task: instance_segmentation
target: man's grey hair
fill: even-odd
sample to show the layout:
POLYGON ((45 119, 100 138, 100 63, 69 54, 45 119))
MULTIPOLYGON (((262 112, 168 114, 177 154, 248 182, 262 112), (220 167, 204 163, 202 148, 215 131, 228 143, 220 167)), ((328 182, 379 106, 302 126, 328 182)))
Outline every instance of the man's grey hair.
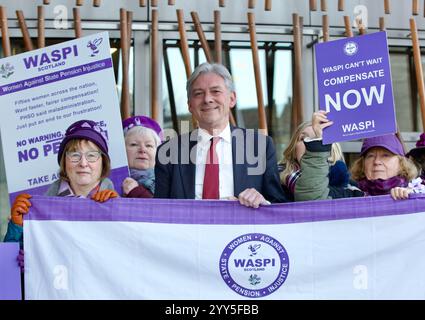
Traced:
POLYGON ((189 101, 192 89, 193 84, 200 75, 209 73, 213 73, 223 78, 226 88, 231 92, 235 92, 235 88, 232 77, 230 73, 226 67, 221 64, 215 64, 217 63, 211 64, 206 62, 198 66, 191 75, 186 84, 187 97, 189 101))

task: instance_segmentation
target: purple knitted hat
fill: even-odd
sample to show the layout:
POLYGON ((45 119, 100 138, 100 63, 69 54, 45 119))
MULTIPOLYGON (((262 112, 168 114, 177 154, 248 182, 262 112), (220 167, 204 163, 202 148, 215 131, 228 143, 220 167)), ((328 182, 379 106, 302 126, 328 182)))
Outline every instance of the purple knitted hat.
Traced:
POLYGON ((419 138, 419 139, 416 143, 416 148, 414 148, 407 153, 406 156, 411 156, 414 158, 418 157, 420 154, 425 152, 425 133, 422 133, 419 138))
POLYGON ((122 122, 124 134, 125 134, 132 128, 136 126, 140 126, 151 129, 157 134, 161 141, 162 143, 163 139, 163 135, 162 130, 160 126, 156 121, 149 117, 145 116, 134 116, 126 119, 122 122))
POLYGON ((107 138, 105 133, 94 121, 88 120, 80 120, 70 125, 66 131, 65 136, 60 145, 58 153, 58 163, 60 163, 60 160, 65 149, 66 144, 73 139, 83 139, 88 140, 92 142, 97 145, 102 152, 109 158, 108 151, 107 138))
POLYGON ((361 150, 360 156, 362 156, 370 149, 374 147, 382 147, 397 155, 405 156, 405 152, 401 143, 397 136, 393 134, 384 135, 370 138, 363 139, 363 144, 361 150))

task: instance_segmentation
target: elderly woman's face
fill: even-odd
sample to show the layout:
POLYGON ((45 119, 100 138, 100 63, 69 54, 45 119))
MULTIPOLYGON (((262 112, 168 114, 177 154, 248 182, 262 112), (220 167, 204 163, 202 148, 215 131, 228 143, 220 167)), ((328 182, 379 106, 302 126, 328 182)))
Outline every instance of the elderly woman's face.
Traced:
POLYGON ((137 134, 139 133, 131 134, 131 133, 125 137, 125 142, 129 168, 143 170, 154 168, 155 164, 156 146, 155 140, 151 134, 137 134))
POLYGON ((102 171, 103 162, 100 149, 93 143, 91 141, 81 140, 78 146, 75 150, 65 150, 66 154, 65 161, 65 168, 68 179, 69 178, 71 185, 78 187, 93 186, 99 183, 102 171))
POLYGON ((400 162, 398 157, 387 149, 380 147, 371 148, 366 154, 364 161, 365 175, 368 180, 384 179, 385 180, 393 177, 399 175, 400 169, 400 162))

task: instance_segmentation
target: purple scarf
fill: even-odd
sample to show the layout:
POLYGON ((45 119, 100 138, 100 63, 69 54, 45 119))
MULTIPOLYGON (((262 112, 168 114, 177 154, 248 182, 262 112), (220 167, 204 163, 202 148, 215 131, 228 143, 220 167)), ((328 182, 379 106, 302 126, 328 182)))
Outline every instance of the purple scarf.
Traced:
POLYGON ((422 184, 424 184, 425 186, 425 171, 424 173, 422 169, 422 172, 420 176, 422 180, 422 184))
POLYGON ((373 196, 390 194, 390 190, 395 187, 407 187, 408 181, 404 177, 396 176, 391 178, 384 180, 383 179, 369 180, 365 178, 359 181, 358 184, 360 189, 368 194, 373 196))

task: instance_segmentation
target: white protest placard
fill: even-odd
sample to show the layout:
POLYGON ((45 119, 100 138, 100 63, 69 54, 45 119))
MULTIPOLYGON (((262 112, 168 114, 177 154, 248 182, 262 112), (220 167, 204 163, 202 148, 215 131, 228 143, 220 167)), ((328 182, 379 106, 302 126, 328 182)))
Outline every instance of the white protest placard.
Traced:
POLYGON ((58 178, 57 153, 67 127, 76 121, 84 119, 96 121, 108 137, 109 154, 111 159, 111 179, 114 183, 116 190, 121 191, 121 182, 128 174, 127 161, 121 121, 120 111, 110 50, 108 33, 104 32, 6 58, 0 60, 0 96, 1 114, 0 121, 2 141, 9 194, 12 200, 17 193, 26 192, 33 194, 42 194, 52 182, 58 178))

